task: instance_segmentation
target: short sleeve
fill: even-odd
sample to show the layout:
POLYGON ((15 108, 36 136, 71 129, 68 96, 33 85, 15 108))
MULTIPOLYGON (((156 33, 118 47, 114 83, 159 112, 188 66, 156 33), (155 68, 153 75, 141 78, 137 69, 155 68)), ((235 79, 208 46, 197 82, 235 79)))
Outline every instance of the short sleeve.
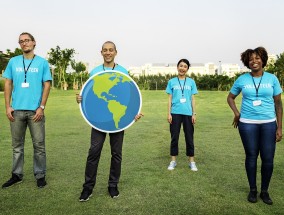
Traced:
POLYGON ((278 78, 274 75, 274 85, 273 96, 279 95, 279 94, 283 92, 283 91, 279 82, 278 78))
POLYGON ((234 83, 230 91, 231 93, 235 95, 239 95, 242 89, 241 86, 241 75, 234 83))
POLYGON ((12 58, 8 63, 8 64, 3 74, 3 77, 11 80, 13 79, 12 74, 12 58))
POLYGON ((169 81, 166 88, 166 93, 168 94, 172 94, 173 93, 171 85, 171 80, 169 80, 169 81))
POLYGON ((50 81, 52 80, 51 74, 48 62, 46 60, 44 61, 43 70, 44 70, 43 73, 43 82, 50 81))

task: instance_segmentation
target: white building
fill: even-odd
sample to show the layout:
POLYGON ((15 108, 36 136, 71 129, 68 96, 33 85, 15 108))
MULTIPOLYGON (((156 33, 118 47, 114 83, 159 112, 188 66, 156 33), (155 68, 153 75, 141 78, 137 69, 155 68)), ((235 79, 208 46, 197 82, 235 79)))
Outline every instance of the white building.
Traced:
POLYGON ((223 64, 221 65, 222 71, 222 75, 226 75, 230 77, 236 76, 235 75, 236 73, 240 73, 241 70, 239 65, 237 64, 223 64))
MULTIPOLYGON (((226 75, 230 77, 236 76, 235 75, 235 74, 244 72, 248 72, 249 70, 248 68, 244 67, 241 68, 238 64, 222 64, 220 60, 218 65, 217 65, 213 63, 192 63, 190 68, 189 69, 188 74, 192 73, 196 75, 212 75, 216 74, 221 75, 226 75)), ((177 74, 177 67, 176 63, 148 63, 140 67, 129 67, 128 70, 131 74, 138 77, 142 75, 155 75, 162 74, 160 75, 173 74, 177 74)), ((274 54, 268 54, 268 60, 267 65, 273 64, 277 61, 277 56, 274 54)))
MULTIPOLYGON (((175 64, 158 63, 154 63, 154 64, 149 63, 139 67, 129 67, 128 70, 131 74, 137 77, 141 76, 142 75, 148 76, 149 75, 157 75, 159 74, 164 75, 169 74, 174 75, 172 74, 177 74, 177 65, 175 64)), ((199 63, 192 63, 190 68, 189 69, 188 74, 192 73, 196 75, 212 75, 217 74, 217 73, 220 69, 220 65, 218 65, 218 66, 213 63, 205 63, 207 64, 199 63)), ((236 64, 221 64, 221 70, 223 75, 227 75, 231 77, 236 73, 240 72, 240 67, 236 64)))

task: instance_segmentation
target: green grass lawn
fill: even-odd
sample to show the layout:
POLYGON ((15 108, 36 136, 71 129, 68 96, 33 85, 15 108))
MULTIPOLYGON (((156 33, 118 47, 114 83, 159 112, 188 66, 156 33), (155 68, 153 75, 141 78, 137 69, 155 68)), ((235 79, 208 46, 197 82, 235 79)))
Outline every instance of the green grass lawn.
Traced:
MULTIPOLYGON (((91 128, 84 120, 80 113, 78 105, 75 101, 75 91, 61 91, 53 90, 50 95, 46 110, 47 185, 44 189, 37 189, 32 170, 32 160, 33 152, 29 131, 27 133, 25 148, 24 182, 7 189, 0 189, 0 214, 25 214, 29 215, 38 214, 135 214, 234 214, 284 214, 284 168, 284 147, 282 142, 277 144, 274 172, 270 186, 270 193, 275 205, 269 206, 259 200, 256 204, 248 203, 246 199, 249 190, 244 165, 244 152, 237 129, 231 127, 233 115, 226 101, 227 92, 216 92, 202 91, 196 96, 197 110, 197 122, 195 128, 196 161, 199 172, 190 171, 185 153, 185 145, 183 132, 180 137, 180 153, 178 157, 178 165, 174 171, 166 170, 170 160, 169 150, 170 140, 169 126, 167 122, 167 96, 164 91, 142 91, 143 101, 143 112, 145 116, 126 131, 123 149, 123 163, 121 179, 119 185, 120 195, 119 199, 111 199, 107 191, 110 160, 109 138, 105 143, 100 161, 96 186, 91 199, 87 202, 82 203, 78 201, 84 179, 85 164, 89 146, 91 128)), ((1 186, 11 176, 12 154, 9 123, 5 115, 4 97, 0 93, 0 182, 1 186)), ((260 187, 260 164, 258 170, 258 187, 260 187)))

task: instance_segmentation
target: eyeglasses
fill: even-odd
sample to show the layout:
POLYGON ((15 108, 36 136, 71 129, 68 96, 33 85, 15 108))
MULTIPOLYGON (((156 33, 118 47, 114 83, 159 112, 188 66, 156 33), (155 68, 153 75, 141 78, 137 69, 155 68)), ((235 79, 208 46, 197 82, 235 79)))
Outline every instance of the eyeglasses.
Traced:
POLYGON ((28 43, 33 40, 29 39, 24 39, 26 40, 21 40, 20 39, 19 44, 21 44, 21 45, 25 43, 28 43))

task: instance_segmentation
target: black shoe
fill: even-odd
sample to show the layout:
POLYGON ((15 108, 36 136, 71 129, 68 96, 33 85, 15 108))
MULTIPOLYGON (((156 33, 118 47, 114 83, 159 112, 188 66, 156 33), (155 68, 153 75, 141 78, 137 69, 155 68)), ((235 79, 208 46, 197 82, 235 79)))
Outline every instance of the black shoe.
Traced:
POLYGON ((82 192, 81 193, 80 198, 79 196, 79 201, 82 202, 88 201, 91 196, 92 196, 92 190, 91 190, 84 188, 82 192))
POLYGON ((115 187, 108 187, 108 191, 111 197, 111 198, 115 198, 119 197, 119 192, 117 186, 115 187))
POLYGON ((17 174, 12 174, 12 177, 6 182, 2 185, 3 190, 5 188, 7 188, 15 184, 21 183, 22 181, 23 180, 16 175, 17 174))
POLYGON ((251 190, 249 193, 247 198, 249 202, 254 203, 258 202, 257 201, 257 191, 255 190, 251 190))
POLYGON ((45 181, 45 177, 37 179, 37 187, 40 188, 44 188, 47 184, 46 179, 45 181))
POLYGON ((266 191, 261 191, 260 196, 260 197, 263 201, 265 203, 269 205, 272 205, 273 203, 272 199, 270 197, 268 192, 266 191))

